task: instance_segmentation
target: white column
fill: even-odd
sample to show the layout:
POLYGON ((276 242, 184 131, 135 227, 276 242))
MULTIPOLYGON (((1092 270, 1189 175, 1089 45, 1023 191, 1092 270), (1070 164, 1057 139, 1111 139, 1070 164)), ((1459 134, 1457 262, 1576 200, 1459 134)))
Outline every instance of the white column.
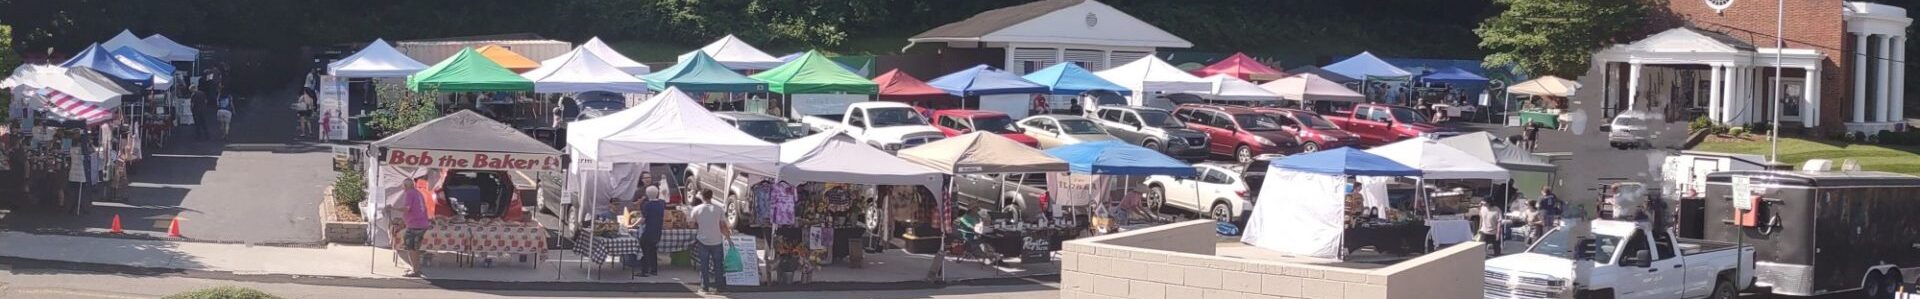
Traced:
POLYGON ((1866 104, 1865 100, 1868 95, 1867 86, 1867 75, 1866 71, 1868 58, 1867 54, 1868 38, 1867 34, 1862 33, 1856 35, 1855 42, 1855 57, 1854 70, 1852 80, 1854 85, 1852 117, 1852 121, 1857 123, 1862 122, 1866 122, 1866 104))
POLYGON ((1891 80, 1887 82, 1891 87, 1892 91, 1890 96, 1891 100, 1890 112, 1892 116, 1892 121, 1899 122, 1905 122, 1904 111, 1904 85, 1905 64, 1906 50, 1905 44, 1907 37, 1900 35, 1890 39, 1893 48, 1892 55, 1893 62, 1889 62, 1893 66, 1891 71, 1892 75, 1891 80))
POLYGON ((1740 82, 1738 74, 1739 66, 1730 65, 1723 68, 1725 74, 1721 77, 1726 81, 1723 85, 1724 91, 1722 94, 1723 100, 1722 106, 1717 108, 1721 110, 1721 123, 1732 123, 1735 115, 1735 107, 1739 101, 1738 84, 1740 82))
POLYGON ((1751 79, 1750 68, 1745 66, 1736 66, 1732 73, 1734 77, 1733 84, 1734 84, 1732 100, 1728 102, 1728 115, 1726 116, 1729 124, 1736 125, 1742 124, 1746 122, 1748 101, 1751 101, 1750 94, 1750 81, 1751 79))
POLYGON ((1803 84, 1801 113, 1801 117, 1804 127, 1812 128, 1817 126, 1819 119, 1819 109, 1821 103, 1819 99, 1819 89, 1816 87, 1820 81, 1819 70, 1817 66, 1804 67, 1805 76, 1805 80, 1803 84))
POLYGON ((1628 79, 1628 89, 1626 102, 1627 102, 1627 111, 1635 110, 1635 104, 1637 99, 1640 76, 1642 68, 1642 64, 1635 62, 1630 64, 1628 79))
POLYGON ((1892 121, 1890 95, 1890 87, 1894 82, 1890 81, 1891 57, 1891 49, 1892 41, 1889 35, 1879 35, 1881 43, 1873 60, 1879 65, 1872 82, 1875 86, 1877 115, 1877 122, 1888 122, 1892 121))
POLYGON ((1015 59, 1015 53, 1017 49, 1014 45, 1010 44, 1005 49, 1005 54, 1004 63, 1002 70, 1018 74, 1020 71, 1015 59))
POLYGON ((1724 104, 1723 95, 1724 85, 1722 81, 1724 80, 1723 72, 1724 66, 1716 65, 1711 66, 1708 115, 1710 119, 1717 123, 1725 123, 1723 106, 1724 104))

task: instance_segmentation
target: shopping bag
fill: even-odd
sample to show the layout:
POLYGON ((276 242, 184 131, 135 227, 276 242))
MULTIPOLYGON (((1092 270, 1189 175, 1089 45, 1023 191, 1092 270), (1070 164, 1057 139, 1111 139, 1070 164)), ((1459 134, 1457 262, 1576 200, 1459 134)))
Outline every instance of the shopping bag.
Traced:
POLYGON ((731 273, 732 272, 742 272, 744 269, 742 258, 738 251, 729 246, 725 250, 723 264, 725 272, 731 273))

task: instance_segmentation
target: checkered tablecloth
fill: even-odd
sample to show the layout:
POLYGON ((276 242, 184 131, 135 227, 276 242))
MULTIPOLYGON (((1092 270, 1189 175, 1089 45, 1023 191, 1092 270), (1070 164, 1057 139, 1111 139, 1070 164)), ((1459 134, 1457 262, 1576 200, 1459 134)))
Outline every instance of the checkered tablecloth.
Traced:
MULTIPOLYGON (((572 240, 574 244, 573 251, 596 262, 605 262, 609 256, 619 256, 629 254, 641 254, 638 230, 632 230, 633 234, 614 237, 595 236, 589 231, 583 229, 575 231, 572 240)), ((689 249, 697 236, 697 230, 689 229, 670 229, 663 230, 659 247, 660 252, 667 253, 683 251, 689 249)))

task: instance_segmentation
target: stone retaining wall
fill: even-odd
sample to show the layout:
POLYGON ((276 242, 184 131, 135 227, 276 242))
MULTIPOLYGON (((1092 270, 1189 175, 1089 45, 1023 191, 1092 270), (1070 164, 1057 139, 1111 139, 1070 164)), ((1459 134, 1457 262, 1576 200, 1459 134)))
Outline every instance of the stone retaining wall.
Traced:
POLYGON ((1215 256, 1217 238, 1214 221, 1196 220, 1067 242, 1062 253, 1062 298, 1200 299, 1231 298, 1354 298, 1358 299, 1477 298, 1482 296, 1481 272, 1484 264, 1483 244, 1472 242, 1453 246, 1380 269, 1359 269, 1215 256))

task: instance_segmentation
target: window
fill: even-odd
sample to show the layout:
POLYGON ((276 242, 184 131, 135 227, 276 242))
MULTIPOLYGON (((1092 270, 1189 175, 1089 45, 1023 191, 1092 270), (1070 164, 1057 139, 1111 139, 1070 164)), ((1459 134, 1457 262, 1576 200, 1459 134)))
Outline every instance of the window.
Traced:
POLYGON ((1426 116, 1410 108, 1396 107, 1390 110, 1394 117, 1394 118, 1406 123, 1427 123, 1428 121, 1426 116))
POLYGON ((1293 112, 1292 114, 1303 124, 1309 127, 1317 129, 1337 129, 1339 128, 1331 123, 1331 122, 1311 113, 1303 112, 1293 112))
POLYGON ((1201 180, 1206 183, 1213 184, 1232 184, 1232 178, 1226 172, 1218 170, 1211 170, 1211 169, 1204 173, 1201 180))
POLYGON ((1665 260, 1676 256, 1674 245, 1674 240, 1670 234, 1663 230, 1655 230, 1653 235, 1655 251, 1655 260, 1665 260))
POLYGON ((1059 133, 1052 120, 1044 118, 1035 118, 1024 122, 1027 126, 1046 131, 1055 133, 1059 133))
POLYGON ((859 109, 855 109, 846 116, 847 123, 852 124, 859 126, 865 127, 865 119, 863 110, 859 109))
POLYGON ((1208 112, 1211 126, 1223 129, 1231 129, 1235 128, 1234 119, 1222 113, 1214 112, 1208 112))
POLYGON ((1059 125, 1067 134, 1082 135, 1100 135, 1106 133, 1101 127, 1091 121, 1080 119, 1066 119, 1059 121, 1059 125))
POLYGON ((1130 126, 1139 126, 1142 124, 1138 117, 1131 113, 1122 113, 1122 118, 1120 123, 1130 126))
POLYGON ((1238 120, 1240 127, 1248 131, 1265 131, 1278 130, 1283 127, 1283 122, 1280 121, 1281 118, 1266 114, 1240 114, 1233 117, 1238 120))
POLYGON ((1117 122, 1121 119, 1117 116, 1120 113, 1116 110, 1106 109, 1101 109, 1098 114, 1099 118, 1104 120, 1117 122))
POLYGON ((955 130, 968 130, 970 129, 966 123, 951 116, 944 115, 939 117, 939 124, 943 127, 955 130))
POLYGON ((1047 183, 1047 176, 1043 173, 1027 173, 1025 174, 1016 174, 1015 182, 1016 181, 1023 185, 1045 188, 1047 183))
POLYGON ((1002 134, 1009 133, 1016 133, 1013 129, 1013 120, 1005 115, 997 115, 993 116, 979 116, 972 119, 970 123, 965 120, 960 121, 962 125, 970 125, 969 127, 978 130, 1002 134))
POLYGON ((871 127, 885 127, 909 125, 926 125, 927 122, 920 113, 911 108, 875 108, 866 110, 872 110, 872 114, 871 127))
POLYGON ((1213 121, 1213 116, 1210 112, 1193 110, 1183 110, 1182 113, 1187 113, 1188 117, 1184 121, 1211 126, 1215 125, 1213 121))
POLYGON ((1380 122, 1391 122, 1392 119, 1390 113, 1384 109, 1373 107, 1364 108, 1366 113, 1366 119, 1371 121, 1380 122))
POLYGON ((1623 257, 1619 260, 1625 261, 1634 259, 1638 251, 1645 250, 1650 250, 1646 234, 1641 233, 1636 231, 1627 241, 1620 251, 1623 257))
POLYGON ((1160 110, 1140 110, 1137 115, 1143 119, 1145 124, 1149 126, 1163 128, 1183 128, 1185 125, 1179 121, 1174 119, 1170 113, 1160 110))

